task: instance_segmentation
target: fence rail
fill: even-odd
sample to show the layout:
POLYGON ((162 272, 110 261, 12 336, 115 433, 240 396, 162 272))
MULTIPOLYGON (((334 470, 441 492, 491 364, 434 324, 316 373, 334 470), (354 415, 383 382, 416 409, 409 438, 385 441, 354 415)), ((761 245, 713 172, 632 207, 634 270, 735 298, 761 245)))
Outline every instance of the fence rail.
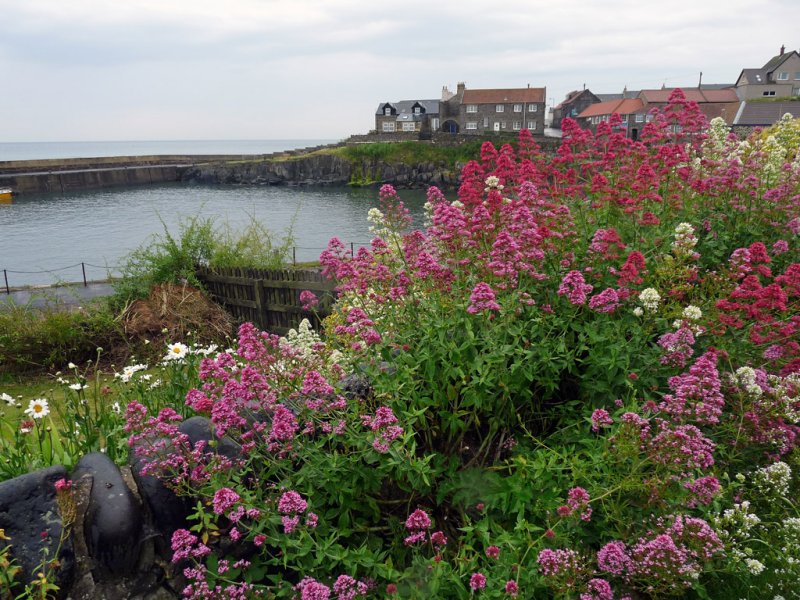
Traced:
POLYGON ((222 305, 239 322, 252 322, 262 329, 277 334, 283 334, 296 327, 303 318, 307 318, 316 329, 320 328, 322 318, 328 315, 335 296, 335 283, 322 276, 318 271, 293 269, 275 270, 240 268, 212 269, 200 267, 195 274, 215 301, 222 305), (314 312, 304 309, 298 297, 304 289, 313 292, 320 300, 314 312))

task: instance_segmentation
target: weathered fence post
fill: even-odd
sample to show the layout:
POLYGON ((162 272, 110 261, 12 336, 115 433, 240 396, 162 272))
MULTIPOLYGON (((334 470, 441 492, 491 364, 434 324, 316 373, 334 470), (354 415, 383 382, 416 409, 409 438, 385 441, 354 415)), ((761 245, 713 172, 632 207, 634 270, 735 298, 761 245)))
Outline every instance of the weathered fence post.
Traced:
POLYGON ((7 276, 7 271, 8 270, 4 269, 4 275, 6 291, 7 294, 10 295, 10 289, 7 276))
POLYGON ((261 329, 265 329, 267 324, 264 292, 264 279, 257 279, 253 281, 254 289, 254 301, 255 301, 258 319, 258 324, 261 329))
POLYGON ((84 287, 86 287, 88 286, 87 281, 85 267, 85 263, 82 262, 81 265, 82 269, 83 281, 84 287))

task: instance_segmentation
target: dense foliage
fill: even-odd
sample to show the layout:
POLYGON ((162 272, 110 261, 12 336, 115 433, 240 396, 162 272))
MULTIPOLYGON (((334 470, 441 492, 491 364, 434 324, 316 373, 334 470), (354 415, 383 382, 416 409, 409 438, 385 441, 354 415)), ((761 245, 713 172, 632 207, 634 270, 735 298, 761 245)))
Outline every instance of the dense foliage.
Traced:
POLYGON ((616 117, 592 134, 565 120, 563 144, 554 160, 543 156, 525 131, 516 150, 484 144, 480 162, 467 163, 457 201, 449 201, 432 187, 425 230, 413 230, 393 188, 381 188, 381 209, 370 211, 376 238, 354 256, 335 238, 320 260, 339 284, 340 298, 323 339, 305 327, 282 339, 242 325, 236 347, 204 358, 183 406, 149 406, 146 392, 126 404, 129 443, 175 491, 198 499, 191 526, 172 536, 173 562, 188 578, 185 597, 408 598, 579 598, 585 600, 660 598, 800 598, 800 535, 798 435, 800 431, 800 163, 774 136, 740 143, 718 120, 706 128, 701 113, 678 92, 636 143, 626 138, 616 117), (240 454, 228 458, 192 447, 176 426, 191 413, 209 416, 219 436, 238 442, 240 454))

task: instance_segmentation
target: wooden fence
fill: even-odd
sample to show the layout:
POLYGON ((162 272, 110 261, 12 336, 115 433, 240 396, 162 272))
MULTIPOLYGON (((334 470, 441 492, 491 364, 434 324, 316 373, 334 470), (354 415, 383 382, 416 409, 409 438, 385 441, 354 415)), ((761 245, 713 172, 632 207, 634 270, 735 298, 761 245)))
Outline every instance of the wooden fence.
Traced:
POLYGON ((262 330, 281 335, 296 327, 303 318, 308 318, 316 330, 320 328, 320 319, 328 315, 334 299, 335 283, 314 270, 273 270, 238 268, 217 269, 199 268, 196 275, 215 301, 222 305, 238 322, 253 322, 262 330), (320 301, 314 312, 304 310, 299 299, 300 293, 305 290, 313 292, 320 301))

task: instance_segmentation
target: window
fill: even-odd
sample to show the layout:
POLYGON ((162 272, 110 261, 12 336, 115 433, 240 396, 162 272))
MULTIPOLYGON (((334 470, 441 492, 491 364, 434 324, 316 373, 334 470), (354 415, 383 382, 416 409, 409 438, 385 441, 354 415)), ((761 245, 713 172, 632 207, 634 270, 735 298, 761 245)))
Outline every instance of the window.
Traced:
POLYGON ((787 72, 779 72, 777 77, 778 81, 787 81, 789 78, 789 73, 787 72))
POLYGON ((501 129, 505 129, 507 128, 507 124, 506 121, 502 121, 501 124, 501 129))
POLYGON ((385 122, 382 124, 382 128, 383 132, 394 132, 395 130, 395 123, 393 122, 385 122))
POLYGON ((523 105, 521 104, 514 104, 513 107, 513 111, 516 113, 522 112, 523 108, 523 105))
POLYGON ((389 116, 392 114, 392 110, 390 107, 386 107, 384 110, 384 115, 389 116))
POLYGON ((535 104, 528 104, 528 111, 531 112, 537 112, 537 105, 535 104))
POLYGON ((501 113, 504 112, 504 106, 503 104, 500 104, 496 105, 496 111, 497 113, 501 113))
POLYGON ((477 130, 477 122, 467 122, 466 125, 466 129, 469 130, 477 130))
POLYGON ((535 131, 536 129, 536 125, 537 125, 535 121, 528 121, 528 125, 527 129, 531 131, 535 131))
POLYGON ((431 128, 434 132, 439 130, 439 118, 432 118, 431 121, 431 128))
POLYGON ((477 113, 477 105, 466 105, 466 112, 469 113, 477 113))
POLYGON ((649 123, 653 121, 654 115, 652 114, 647 114, 646 117, 646 121, 649 123))
POLYGON ((488 117, 484 117, 483 127, 486 128, 490 127, 489 126, 489 119, 488 117))
POLYGON ((416 130, 414 122, 404 122, 402 125, 402 130, 405 132, 414 131, 416 130))
POLYGON ((513 130, 515 131, 519 131, 521 128, 521 122, 519 121, 514 121, 513 124, 513 130))
POLYGON ((413 112, 413 113, 417 115, 421 114, 421 108, 417 106, 418 107, 414 107, 413 112))
POLYGON ((795 71, 794 78, 796 80, 800 80, 800 71, 796 72, 795 71))
POLYGON ((643 123, 644 121, 644 115, 642 114, 636 114, 635 117, 635 122, 638 123, 643 123))
POLYGON ((621 119, 623 123, 628 123, 628 115, 621 115, 621 119))
POLYGON ((762 96, 775 96, 776 92, 773 90, 769 90, 771 91, 764 91, 762 94, 762 96))

